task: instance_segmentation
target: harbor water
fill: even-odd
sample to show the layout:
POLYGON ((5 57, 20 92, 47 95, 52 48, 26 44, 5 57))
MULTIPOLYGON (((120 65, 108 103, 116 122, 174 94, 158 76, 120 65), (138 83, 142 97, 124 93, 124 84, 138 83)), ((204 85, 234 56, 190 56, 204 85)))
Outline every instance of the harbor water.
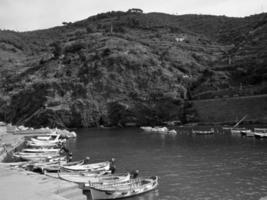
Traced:
POLYGON ((116 164, 117 172, 124 172, 138 169, 140 172, 140 176, 152 176, 156 175, 160 177, 158 189, 140 196, 128 198, 134 200, 258 200, 267 196, 267 139, 263 140, 256 139, 253 137, 242 137, 238 134, 233 135, 228 131, 217 129, 214 135, 199 135, 193 134, 190 128, 177 128, 178 135, 174 136, 157 133, 149 133, 137 128, 129 128, 125 129, 82 129, 76 130, 77 134, 77 138, 68 143, 73 152, 73 160, 78 160, 90 156, 92 162, 108 160, 112 158, 116 158, 116 164))

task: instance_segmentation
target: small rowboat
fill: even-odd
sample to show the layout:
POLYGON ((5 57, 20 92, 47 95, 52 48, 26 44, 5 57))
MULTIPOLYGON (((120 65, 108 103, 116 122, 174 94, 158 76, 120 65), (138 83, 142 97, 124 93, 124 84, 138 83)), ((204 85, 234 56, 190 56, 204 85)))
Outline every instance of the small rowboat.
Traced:
POLYGON ((36 161, 47 160, 53 158, 59 157, 59 154, 57 153, 26 153, 21 152, 17 153, 14 153, 13 156, 17 158, 19 158, 23 160, 30 161, 36 161))
POLYGON ((172 129, 174 130, 170 130, 166 127, 151 127, 147 126, 147 127, 142 126, 144 127, 140 127, 141 129, 147 132, 153 132, 162 133, 166 134, 175 135, 177 134, 176 130, 172 129))
POLYGON ((30 147, 36 147, 34 148, 41 147, 45 148, 54 147, 59 147, 61 143, 60 142, 58 143, 37 143, 30 141, 29 141, 25 144, 30 147))
POLYGON ((124 174, 114 175, 110 175, 109 171, 99 171, 101 172, 86 174, 78 174, 60 173, 58 175, 59 177, 64 180, 81 184, 81 183, 85 184, 90 182, 91 183, 111 184, 125 182, 130 180, 130 173, 124 174))
POLYGON ((267 138, 267 128, 254 128, 254 134, 256 138, 267 138))
POLYGON ((209 130, 192 130, 193 135, 194 134, 203 135, 208 135, 216 133, 214 132, 216 131, 212 128, 209 130))
POLYGON ((153 128, 151 127, 146 127, 142 126, 144 127, 139 127, 143 130, 149 132, 151 132, 153 128))
MULTIPOLYGON (((54 133, 46 136, 37 136, 36 138, 37 140, 46 141, 52 140, 59 136, 58 134, 54 133)), ((33 137, 32 139, 34 139, 33 137)))
POLYGON ((243 128, 234 128, 229 130, 232 132, 230 133, 234 134, 238 134, 239 132, 239 135, 242 131, 246 131, 249 129, 243 128))
POLYGON ((90 190, 92 198, 92 199, 96 200, 101 199, 113 199, 130 197, 142 194, 143 193, 148 192, 157 188, 158 184, 158 178, 157 176, 155 177, 147 178, 143 178, 131 179, 130 181, 123 183, 107 185, 93 184, 86 186, 90 190))
POLYGON ((68 166, 62 166, 63 171, 64 170, 73 171, 94 171, 109 170, 111 166, 111 162, 110 161, 107 161, 98 163, 84 164, 80 164, 68 166))
POLYGON ((24 166, 28 168, 29 168, 33 171, 41 171, 43 173, 48 171, 49 172, 58 172, 60 170, 60 166, 61 166, 67 163, 66 158, 67 157, 62 157, 62 160, 51 161, 47 161, 39 162, 30 163, 27 165, 24 166))
POLYGON ((169 131, 167 127, 140 127, 142 130, 150 132, 153 132, 166 133, 169 131))
POLYGON ((253 131, 249 130, 244 130, 239 133, 243 136, 251 137, 255 135, 253 131))
POLYGON ((21 150, 23 151, 21 152, 30 153, 59 153, 61 149, 57 148, 26 148, 21 150))
POLYGON ((43 157, 50 156, 59 155, 59 153, 55 152, 42 152, 38 153, 24 152, 17 152, 12 155, 19 156, 24 156, 35 157, 40 156, 38 157, 43 157))
POLYGON ((36 144, 39 145, 54 144, 64 143, 66 140, 67 139, 59 139, 44 141, 33 138, 31 138, 31 142, 36 144))

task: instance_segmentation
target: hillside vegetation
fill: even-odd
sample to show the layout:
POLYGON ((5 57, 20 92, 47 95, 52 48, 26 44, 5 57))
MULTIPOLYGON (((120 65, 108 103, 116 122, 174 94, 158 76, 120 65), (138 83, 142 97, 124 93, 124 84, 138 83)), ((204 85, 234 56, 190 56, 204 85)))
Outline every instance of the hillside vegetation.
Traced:
POLYGON ((243 95, 267 93, 266 81, 267 77, 267 14, 262 14, 241 18, 231 18, 223 16, 191 15, 178 16, 158 13, 109 12, 90 17, 84 20, 49 29, 26 32, 0 31, 0 120, 37 127, 44 126, 79 127, 88 127, 101 125, 116 126, 155 124, 160 124, 167 121, 186 121, 185 101, 192 98, 213 98, 221 93, 228 94, 232 91, 242 91, 243 95))

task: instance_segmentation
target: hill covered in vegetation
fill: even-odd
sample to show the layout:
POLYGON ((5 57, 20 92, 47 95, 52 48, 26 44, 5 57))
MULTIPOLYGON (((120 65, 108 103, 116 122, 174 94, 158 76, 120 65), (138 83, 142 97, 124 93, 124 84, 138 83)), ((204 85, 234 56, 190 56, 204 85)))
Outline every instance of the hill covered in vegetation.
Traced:
POLYGON ((232 94, 262 94, 267 93, 266 81, 267 77, 267 14, 262 14, 241 18, 231 18, 223 16, 191 15, 184 15, 178 16, 159 13, 121 12, 109 12, 96 15, 84 20, 73 23, 66 23, 62 26, 49 29, 26 32, 0 31, 0 120, 33 126, 89 127, 98 125, 117 126, 156 124, 160 124, 167 121, 187 121, 185 103, 188 99, 209 98, 214 98, 219 95, 232 94))

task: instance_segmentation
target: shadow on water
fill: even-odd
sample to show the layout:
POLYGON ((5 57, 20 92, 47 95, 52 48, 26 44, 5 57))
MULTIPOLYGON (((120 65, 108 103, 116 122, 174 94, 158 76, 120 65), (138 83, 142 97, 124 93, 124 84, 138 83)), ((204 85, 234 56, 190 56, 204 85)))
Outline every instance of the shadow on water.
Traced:
POLYGON ((182 128, 176 129, 178 133, 176 136, 154 133, 143 132, 142 130, 134 128, 128 129, 79 129, 76 141, 71 141, 69 145, 73 150, 73 156, 74 160, 82 159, 86 156, 90 156, 92 161, 101 161, 116 158, 117 172, 124 172, 139 168, 141 176, 147 176, 158 175, 160 178, 160 185, 158 190, 139 196, 128 199, 141 200, 161 200, 165 199, 172 200, 213 199, 255 200, 267 195, 267 140, 259 140, 252 138, 242 137, 239 135, 231 135, 229 131, 224 131, 218 127, 213 135, 197 135, 192 133, 192 129, 188 128, 182 128))

